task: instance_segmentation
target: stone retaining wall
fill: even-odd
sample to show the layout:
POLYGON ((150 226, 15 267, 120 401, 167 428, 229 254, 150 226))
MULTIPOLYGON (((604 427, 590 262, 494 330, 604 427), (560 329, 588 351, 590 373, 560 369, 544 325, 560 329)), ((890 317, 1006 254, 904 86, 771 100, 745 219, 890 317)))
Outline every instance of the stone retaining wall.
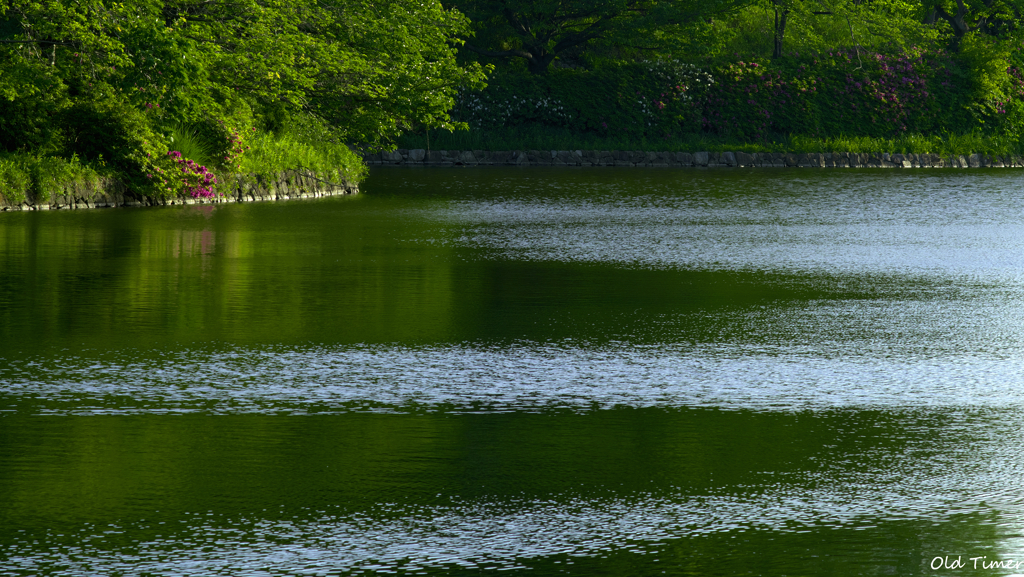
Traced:
POLYGON ((122 182, 111 179, 101 181, 97 187, 71 186, 61 194, 52 195, 47 201, 31 200, 18 204, 11 204, 0 195, 0 210, 46 210, 115 207, 146 206, 262 201, 320 197, 358 193, 358 186, 354 184, 329 182, 319 178, 316 174, 300 171, 284 171, 267 178, 256 175, 239 175, 234 178, 234 183, 228 187, 221 187, 221 191, 227 190, 226 196, 213 199, 171 198, 152 198, 133 194, 122 182))
POLYGON ((371 165, 472 166, 476 165, 609 166, 742 167, 805 167, 942 168, 1024 167, 1024 158, 979 154, 945 157, 935 154, 844 153, 814 153, 670 152, 618 151, 480 151, 426 151, 422 149, 400 150, 365 155, 364 160, 371 165))

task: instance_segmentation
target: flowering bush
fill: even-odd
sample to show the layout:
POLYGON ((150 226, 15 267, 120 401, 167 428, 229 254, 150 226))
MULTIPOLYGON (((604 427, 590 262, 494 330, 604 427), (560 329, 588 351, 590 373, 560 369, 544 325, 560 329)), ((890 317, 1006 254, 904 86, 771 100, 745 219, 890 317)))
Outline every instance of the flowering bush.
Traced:
MULTIPOLYGON (((233 130, 228 138, 229 145, 224 159, 224 165, 230 169, 240 173, 242 167, 242 155, 251 148, 244 143, 243 131, 233 130)), ((251 131, 255 132, 257 128, 253 127, 251 131)))
POLYGON ((166 154, 175 162, 181 174, 180 176, 181 190, 193 198, 199 198, 210 199, 216 196, 215 187, 217 183, 217 177, 205 166, 201 166, 192 160, 184 158, 179 151, 170 151, 166 154))

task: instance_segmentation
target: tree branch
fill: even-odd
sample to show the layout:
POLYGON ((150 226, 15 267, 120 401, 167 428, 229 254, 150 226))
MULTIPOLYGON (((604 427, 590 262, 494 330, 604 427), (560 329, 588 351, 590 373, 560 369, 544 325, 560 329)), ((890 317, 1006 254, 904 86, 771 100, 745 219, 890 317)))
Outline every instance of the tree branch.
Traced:
POLYGON ((54 45, 69 46, 73 46, 74 42, 58 41, 36 40, 21 41, 15 40, 0 40, 0 43, 6 43, 29 44, 45 44, 54 45))
POLYGON ((512 50, 497 52, 486 51, 466 42, 463 46, 481 55, 492 57, 509 57, 507 56, 521 57, 531 60, 535 57, 531 53, 521 50, 512 50))

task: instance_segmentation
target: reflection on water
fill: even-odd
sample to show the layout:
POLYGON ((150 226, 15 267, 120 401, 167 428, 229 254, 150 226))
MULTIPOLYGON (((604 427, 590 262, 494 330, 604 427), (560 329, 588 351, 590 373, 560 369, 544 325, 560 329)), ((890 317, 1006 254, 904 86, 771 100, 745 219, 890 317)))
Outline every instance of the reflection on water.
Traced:
POLYGON ((370 415, 294 418, 264 416, 71 418, 60 431, 42 417, 16 417, 4 440, 6 505, 0 519, 6 527, 36 527, 8 535, 9 568, 27 573, 232 574, 248 571, 346 574, 357 569, 448 570, 459 567, 552 572, 552 565, 573 563, 579 573, 622 574, 624 565, 679 574, 686 558, 713 574, 765 559, 759 551, 771 550, 777 564, 765 567, 766 574, 787 566, 799 572, 821 570, 824 560, 842 570, 921 572, 931 550, 998 556, 1000 541, 1012 536, 1021 506, 1021 442, 1021 413, 998 410, 828 411, 806 413, 725 411, 710 409, 616 409, 585 414, 370 415), (79 499, 84 487, 96 498, 79 499))
POLYGON ((75 574, 173 575, 498 574, 551 575, 1010 574, 1021 570, 973 568, 970 558, 1024 560, 1024 366, 1023 200, 1014 172, 575 170, 494 168, 457 170, 374 171, 360 196, 287 203, 0 215, 0 551, 0 575, 75 574), (936 556, 964 557, 966 568, 932 571, 936 556))

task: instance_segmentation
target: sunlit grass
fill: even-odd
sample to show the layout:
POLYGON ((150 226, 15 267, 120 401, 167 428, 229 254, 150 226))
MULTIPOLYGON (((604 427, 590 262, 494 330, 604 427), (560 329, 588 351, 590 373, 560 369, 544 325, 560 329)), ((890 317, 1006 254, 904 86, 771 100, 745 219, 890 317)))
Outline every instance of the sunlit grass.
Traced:
POLYGON ((171 127, 169 139, 170 150, 179 152, 185 158, 205 166, 213 166, 221 164, 215 161, 216 148, 210 143, 203 140, 196 129, 183 124, 178 124, 171 127))
POLYGON ((96 190, 101 176, 94 168, 83 163, 74 155, 70 159, 56 156, 46 156, 23 153, 1 153, 0 158, 0 193, 9 203, 18 204, 30 199, 38 203, 50 203, 53 195, 65 193, 68 188, 74 186, 80 190, 96 190))
POLYGON ((299 138, 287 132, 277 135, 267 132, 257 134, 245 142, 250 148, 242 157, 241 172, 253 174, 269 174, 292 169, 305 170, 340 181, 357 182, 365 175, 366 169, 360 157, 347 146, 343 144, 323 141, 312 143, 299 138))

